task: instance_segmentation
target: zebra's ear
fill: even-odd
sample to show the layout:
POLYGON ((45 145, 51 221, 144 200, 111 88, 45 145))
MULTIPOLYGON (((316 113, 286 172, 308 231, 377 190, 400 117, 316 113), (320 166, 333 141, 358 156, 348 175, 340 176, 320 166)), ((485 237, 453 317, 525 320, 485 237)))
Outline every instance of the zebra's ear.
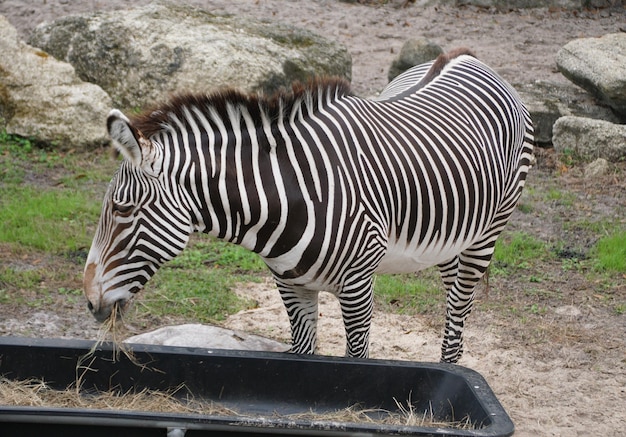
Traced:
POLYGON ((136 166, 140 166, 142 162, 142 154, 140 144, 141 133, 130 123, 130 120, 120 111, 115 109, 109 112, 107 120, 107 127, 108 133, 116 149, 127 159, 136 166))

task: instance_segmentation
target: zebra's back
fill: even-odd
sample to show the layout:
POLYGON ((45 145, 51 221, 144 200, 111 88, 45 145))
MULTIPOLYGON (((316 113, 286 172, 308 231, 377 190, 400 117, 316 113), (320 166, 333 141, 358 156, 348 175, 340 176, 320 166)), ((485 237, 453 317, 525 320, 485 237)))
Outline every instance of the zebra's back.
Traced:
POLYGON ((515 91, 490 69, 472 56, 461 55, 449 61, 438 74, 426 83, 420 83, 433 64, 419 66, 401 75, 376 100, 368 101, 353 97, 340 100, 330 110, 329 117, 343 121, 342 129, 331 142, 338 146, 337 154, 345 156, 337 161, 351 163, 337 177, 352 185, 356 198, 346 202, 352 210, 358 206, 364 217, 355 217, 353 222, 374 223, 382 227, 385 249, 376 271, 395 272, 411 272, 446 261, 471 246, 491 231, 494 221, 511 210, 519 196, 529 164, 532 144, 532 128, 528 113, 515 91))

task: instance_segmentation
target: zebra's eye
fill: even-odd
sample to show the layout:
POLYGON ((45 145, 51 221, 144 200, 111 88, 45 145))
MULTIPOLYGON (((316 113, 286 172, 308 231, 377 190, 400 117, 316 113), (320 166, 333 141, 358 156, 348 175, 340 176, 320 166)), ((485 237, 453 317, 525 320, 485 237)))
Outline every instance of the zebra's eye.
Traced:
POLYGON ((113 201, 112 208, 113 213, 118 214, 123 216, 127 216, 131 213, 133 209, 133 205, 129 205, 119 204, 113 201))

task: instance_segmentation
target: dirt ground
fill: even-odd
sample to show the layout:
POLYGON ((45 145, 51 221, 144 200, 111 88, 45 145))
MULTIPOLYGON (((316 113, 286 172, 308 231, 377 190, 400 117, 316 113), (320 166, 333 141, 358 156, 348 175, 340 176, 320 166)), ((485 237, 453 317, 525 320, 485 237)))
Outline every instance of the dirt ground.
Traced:
MULTIPOLYGON (((529 177, 523 200, 526 212, 516 211, 508 230, 523 230, 557 247, 560 259, 516 276, 492 276, 488 295, 483 287, 466 331, 466 352, 460 364, 476 370, 485 377, 516 425, 516 436, 622 436, 626 418, 626 315, 614 309, 616 302, 626 302, 626 277, 616 278, 609 284, 590 282, 585 268, 574 261, 583 257, 600 235, 575 223, 621 219, 626 227, 626 166, 613 166, 608 175, 592 180, 583 179, 581 166, 563 167, 550 151, 538 153, 538 164, 529 177), (548 194, 556 192, 567 192, 567 201, 548 194)), ((282 21, 309 29, 346 45, 353 56, 353 88, 359 95, 374 95, 384 87, 389 66, 407 38, 427 37, 447 49, 466 45, 513 84, 531 83, 537 79, 565 82, 553 62, 558 49, 573 38, 598 36, 626 30, 625 11, 594 10, 573 12, 543 9, 500 12, 474 8, 395 6, 405 2, 398 1, 382 7, 332 1, 227 0, 188 2, 211 10, 282 21)), ((373 322, 371 354, 373 358, 425 361, 438 360, 443 316, 443 294, 440 314, 418 317, 390 314, 376 309, 373 322)), ((44 337, 96 338, 98 326, 90 317, 80 296, 59 296, 46 308, 19 308, 6 304, 0 310, 0 335, 22 335, 44 337)), ((36 24, 69 14, 126 7, 126 1, 0 0, 0 11, 25 37, 36 24)), ((287 341, 289 334, 288 322, 277 293, 270 282, 244 286, 239 292, 258 301, 258 308, 229 317, 224 325, 287 341)), ((320 320, 320 354, 343 355, 344 348, 343 330, 336 301, 323 293, 320 320)), ((17 258, 0 246, 0 262, 31 264, 54 263, 52 259, 17 258)), ((73 271, 67 289, 76 288, 82 266, 72 262, 65 265, 73 271)), ((186 322, 172 319, 153 320, 152 329, 164 324, 186 322)), ((147 4, 146 0, 135 0, 134 5, 147 4)))

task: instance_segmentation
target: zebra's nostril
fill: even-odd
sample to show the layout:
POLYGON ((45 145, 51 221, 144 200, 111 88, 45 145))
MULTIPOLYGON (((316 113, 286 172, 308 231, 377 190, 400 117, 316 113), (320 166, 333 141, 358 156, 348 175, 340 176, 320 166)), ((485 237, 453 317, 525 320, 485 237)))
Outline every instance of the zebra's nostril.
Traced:
POLYGON ((92 301, 88 301, 88 307, 89 311, 93 313, 94 311, 94 307, 92 303, 90 302, 92 301))

